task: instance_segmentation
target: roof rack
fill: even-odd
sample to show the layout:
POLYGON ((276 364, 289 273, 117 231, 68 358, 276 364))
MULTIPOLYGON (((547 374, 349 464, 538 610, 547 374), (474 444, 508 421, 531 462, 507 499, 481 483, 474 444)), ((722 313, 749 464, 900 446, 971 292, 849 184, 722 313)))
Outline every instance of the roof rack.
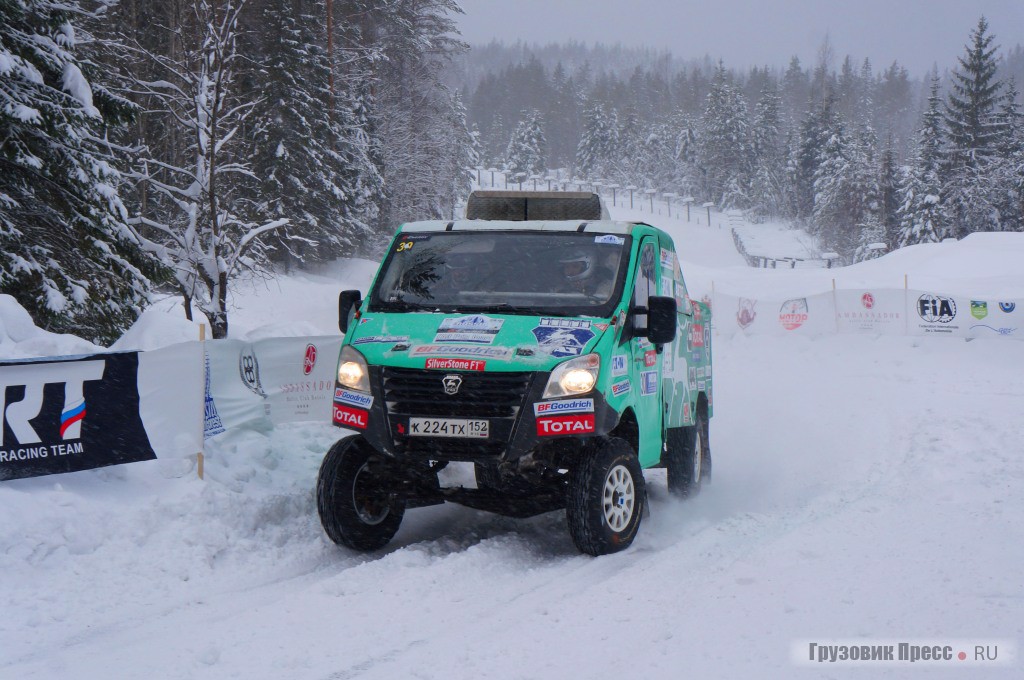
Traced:
POLYGON ((469 197, 466 210, 466 218, 472 220, 532 221, 577 220, 610 220, 608 212, 599 195, 588 192, 539 192, 517 191, 473 191, 469 197))

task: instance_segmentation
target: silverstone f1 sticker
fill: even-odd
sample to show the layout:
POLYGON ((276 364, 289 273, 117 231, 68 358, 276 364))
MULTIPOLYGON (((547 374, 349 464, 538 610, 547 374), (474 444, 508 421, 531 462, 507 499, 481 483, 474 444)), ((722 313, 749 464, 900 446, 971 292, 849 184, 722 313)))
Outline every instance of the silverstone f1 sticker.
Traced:
POLYGON ((455 370, 478 371, 484 371, 486 367, 486 361, 466 359, 428 358, 425 363, 425 369, 455 370))

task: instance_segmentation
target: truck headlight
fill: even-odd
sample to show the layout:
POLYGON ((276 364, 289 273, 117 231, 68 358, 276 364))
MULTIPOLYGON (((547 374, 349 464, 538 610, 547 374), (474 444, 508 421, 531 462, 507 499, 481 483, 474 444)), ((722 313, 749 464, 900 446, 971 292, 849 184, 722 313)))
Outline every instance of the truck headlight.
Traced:
POLYGON ((600 358, 598 354, 589 354, 584 356, 574 358, 558 365, 551 374, 543 394, 542 399, 556 398, 586 393, 592 390, 596 384, 600 368, 600 358))
POLYGON ((362 354, 347 344, 342 348, 339 359, 337 378, 340 384, 351 389, 370 393, 367 364, 362 354))

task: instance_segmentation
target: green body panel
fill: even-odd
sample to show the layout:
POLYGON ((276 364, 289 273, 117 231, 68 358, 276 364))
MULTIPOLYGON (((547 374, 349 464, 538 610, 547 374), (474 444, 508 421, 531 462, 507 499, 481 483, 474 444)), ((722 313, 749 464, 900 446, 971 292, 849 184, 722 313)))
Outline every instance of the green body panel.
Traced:
MULTIPOLYGON (((639 426, 639 463, 646 468, 661 463, 665 428, 694 424, 699 392, 705 392, 710 414, 711 386, 710 308, 705 304, 689 300, 670 236, 655 228, 640 223, 631 228, 632 245, 626 281, 621 300, 610 318, 572 317, 588 323, 594 335, 579 352, 579 356, 596 352, 602 361, 596 389, 619 414, 632 411, 639 426), (649 293, 676 297, 679 309, 677 339, 659 352, 646 338, 629 337, 630 313, 640 262, 641 249, 649 242, 655 250, 655 288, 649 293)), ((446 358, 484 361, 483 371, 548 372, 574 356, 553 356, 542 348, 533 332, 543 317, 535 315, 403 312, 369 312, 368 294, 345 336, 345 343, 359 351, 370 365, 425 369, 427 359, 446 358), (470 316, 484 316, 492 326, 501 324, 489 342, 437 342, 438 331, 444 320, 470 316)))

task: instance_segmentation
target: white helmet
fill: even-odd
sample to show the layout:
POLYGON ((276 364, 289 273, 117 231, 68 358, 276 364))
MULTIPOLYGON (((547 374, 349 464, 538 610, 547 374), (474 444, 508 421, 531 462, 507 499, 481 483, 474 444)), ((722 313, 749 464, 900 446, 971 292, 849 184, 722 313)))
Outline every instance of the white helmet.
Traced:
POLYGON ((568 254, 559 260, 566 278, 571 281, 580 281, 589 277, 593 270, 593 259, 591 255, 584 251, 575 251, 568 254))

